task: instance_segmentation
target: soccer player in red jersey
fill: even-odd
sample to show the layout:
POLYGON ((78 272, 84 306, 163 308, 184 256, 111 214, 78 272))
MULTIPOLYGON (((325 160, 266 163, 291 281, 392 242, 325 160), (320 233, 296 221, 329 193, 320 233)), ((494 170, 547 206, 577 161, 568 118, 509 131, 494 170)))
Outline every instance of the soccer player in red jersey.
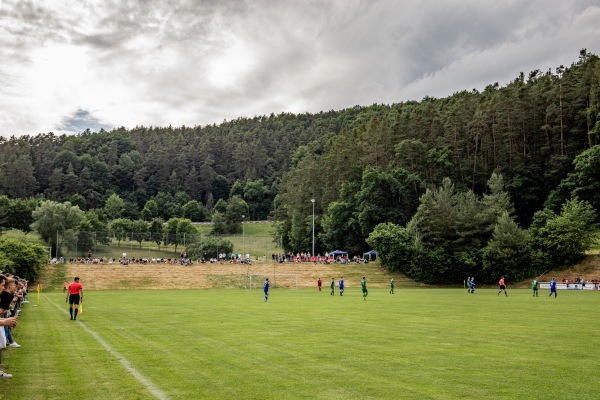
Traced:
POLYGON ((500 291, 498 292, 498 296, 503 290, 507 298, 507 295, 505 283, 504 277, 503 275, 499 281, 499 285, 500 291))

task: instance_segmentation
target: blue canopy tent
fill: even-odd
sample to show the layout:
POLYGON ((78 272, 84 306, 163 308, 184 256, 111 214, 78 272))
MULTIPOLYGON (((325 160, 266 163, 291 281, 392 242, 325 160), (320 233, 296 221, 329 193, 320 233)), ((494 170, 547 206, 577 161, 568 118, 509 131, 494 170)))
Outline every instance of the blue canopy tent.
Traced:
POLYGON ((348 255, 348 253, 344 251, 339 250, 335 250, 331 252, 329 252, 329 255, 334 257, 340 255, 348 255))
POLYGON ((364 253, 363 254, 363 258, 369 258, 369 260, 374 259, 376 259, 377 253, 375 250, 371 250, 371 251, 364 253))

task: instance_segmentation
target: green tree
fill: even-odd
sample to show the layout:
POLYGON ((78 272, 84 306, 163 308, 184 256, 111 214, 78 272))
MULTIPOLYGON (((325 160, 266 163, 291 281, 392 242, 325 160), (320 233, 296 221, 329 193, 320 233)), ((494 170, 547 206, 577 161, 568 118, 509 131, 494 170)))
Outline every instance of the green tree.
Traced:
POLYGON ((457 204, 458 200, 456 194, 454 185, 449 178, 446 178, 438 189, 427 189, 425 193, 421 197, 417 212, 413 218, 417 229, 425 246, 444 249, 449 247, 449 243, 457 240, 456 230, 454 228, 456 219, 457 204))
POLYGON ((150 224, 149 228, 150 240, 158 245, 159 252, 160 250, 161 244, 163 240, 164 234, 164 221, 160 218, 153 218, 150 224))
POLYGON ((33 212, 33 221, 31 228, 39 234, 42 239, 53 247, 55 254, 60 254, 62 239, 64 239, 65 232, 77 228, 84 217, 84 212, 76 206, 72 206, 69 202, 63 203, 59 203, 52 201, 43 201, 33 212))
POLYGON ((8 219, 9 211, 10 200, 7 196, 4 195, 0 196, 0 237, 4 228, 8 229, 10 226, 8 219))
POLYGON ((165 231, 166 234, 164 241, 165 245, 172 244, 175 246, 175 251, 177 251, 177 247, 181 244, 185 246, 188 242, 191 243, 195 241, 197 233, 197 230, 189 219, 176 218, 172 218, 166 222, 165 231))
POLYGON ((411 262, 414 252, 413 239, 406 228, 390 223, 384 223, 376 226, 369 236, 366 241, 372 248, 376 250, 378 257, 383 266, 392 271, 396 271, 404 273, 410 273, 410 268, 411 262))
POLYGON ((85 197, 79 193, 75 193, 70 196, 69 201, 74 205, 78 206, 80 209, 85 210, 87 209, 87 203, 85 197))
MULTIPOLYGON (((209 156, 204 162, 200 168, 199 175, 199 181, 202 198, 210 209, 214 203, 209 203, 209 197, 214 199, 213 190, 213 183, 216 177, 216 174, 212 166, 213 161, 209 156)), ((225 188, 226 193, 229 188, 225 188)), ((227 181, 225 180, 225 185, 227 185, 227 181)))
POLYGON ((76 235, 76 239, 77 247, 80 251, 81 255, 85 256, 87 255, 86 251, 94 251, 95 247, 95 233, 91 225, 90 221, 84 218, 80 223, 77 229, 76 235))
POLYGON ((202 204, 195 200, 189 200, 183 207, 183 216, 188 219, 194 222, 200 222, 206 220, 208 213, 206 209, 202 204))
POLYGON ((527 235, 510 216, 508 211, 504 211, 499 217, 495 225, 492 237, 483 250, 483 263, 485 272, 487 277, 495 277, 504 276, 513 281, 518 281, 543 272, 532 270, 527 235))
POLYGON ((141 220, 132 221, 131 227, 132 231, 132 239, 139 243, 139 247, 141 250, 143 241, 147 240, 149 231, 150 225, 147 221, 141 220))
MULTIPOLYGON (((331 202, 328 206, 327 211, 323 217, 321 223, 323 232, 319 237, 324 241, 329 248, 342 249, 350 252, 354 252, 364 250, 365 244, 358 217, 359 204, 358 203, 358 198, 355 194, 360 191, 361 183, 356 181, 349 181, 342 184, 341 191, 340 200, 331 202)), ((320 225, 316 224, 317 232, 320 225)))
POLYGON ((568 199, 575 196, 590 203, 596 211, 597 215, 600 211, 600 145, 596 145, 576 156, 573 162, 574 169, 549 196, 545 205, 555 211, 559 210, 561 205, 568 199))
POLYGON ((295 210, 292 217, 292 226, 289 232, 289 247, 293 252, 310 251, 311 247, 310 242, 311 235, 308 226, 309 222, 306 216, 295 210))
POLYGON ((361 188, 357 194, 358 210, 358 218, 363 234, 366 238, 376 225, 385 222, 400 224, 406 224, 410 219, 416 210, 419 195, 412 190, 416 177, 412 176, 405 170, 401 168, 388 172, 375 168, 367 167, 363 173, 361 188))
POLYGON ((163 242, 165 246, 172 244, 177 248, 178 243, 177 229, 180 219, 178 218, 170 218, 165 224, 163 231, 164 233, 163 242))
POLYGON ((244 193, 244 190, 242 185, 240 181, 238 180, 237 179, 231 187, 229 194, 229 198, 236 196, 242 197, 244 193))
POLYGON ((48 185, 45 192, 48 197, 58 197, 62 192, 64 174, 61 168, 55 168, 50 176, 48 181, 48 185))
POLYGON ((7 223, 10 228, 18 229, 26 233, 32 231, 30 226, 33 222, 33 211, 37 205, 38 201, 34 199, 28 200, 14 199, 9 201, 7 211, 7 223))
POLYGON ((598 228, 596 221, 596 212, 589 203, 575 197, 567 201, 562 207, 561 213, 557 215, 548 209, 537 212, 534 216, 534 220, 529 230, 530 239, 529 239, 533 260, 540 269, 563 269, 577 262, 582 258, 585 251, 589 249, 596 240, 596 232, 598 228))
POLYGON ((193 200, 202 200, 202 186, 200 180, 199 175, 195 167, 192 167, 189 171, 185 179, 185 186, 187 191, 193 200))
POLYGON ((346 249, 351 252, 359 250, 363 242, 363 237, 361 233, 361 228, 357 216, 356 207, 353 203, 344 201, 336 201, 329 204, 326 215, 322 219, 323 234, 321 236, 330 248, 341 249, 346 249))
POLYGON ((264 183, 264 179, 258 179, 256 180, 248 180, 245 185, 243 191, 243 199, 247 202, 249 210, 249 216, 251 220, 262 220, 267 218, 271 207, 271 200, 269 196, 269 189, 264 183))
POLYGON ((25 243, 16 239, 0 237, 0 268, 4 271, 24 278, 28 280, 36 280, 43 265, 48 262, 48 252, 43 246, 34 244, 25 243))
POLYGON ((25 198, 33 196, 35 191, 38 187, 38 183, 34 175, 34 170, 31 156, 28 152, 20 154, 19 153, 10 155, 5 168, 7 183, 9 187, 7 191, 13 196, 17 198, 25 198))
POLYGON ((220 235, 221 234, 225 234, 226 232, 226 227, 223 216, 220 212, 215 210, 212 216, 212 226, 211 233, 214 234, 220 235))
POLYGON ((229 181, 225 177, 221 175, 217 175, 214 179, 212 185, 212 195, 215 202, 221 199, 227 199, 231 188, 229 181))
POLYGON ((104 210, 106 214, 109 218, 113 220, 119 218, 122 214, 124 210, 125 206, 124 200, 117 194, 113 192, 105 202, 104 210))
POLYGON ((63 195, 70 196, 83 192, 83 186, 80 182, 79 177, 75 174, 73 166, 70 162, 67 168, 67 170, 63 178, 63 195))
POLYGON ((155 201, 158 208, 158 216, 166 220, 167 220, 174 216, 175 212, 176 202, 174 196, 168 193, 163 192, 159 192, 153 199, 155 201))
POLYGON ((234 246, 232 242, 226 239, 213 236, 203 236, 201 239, 191 244, 186 246, 186 251, 188 258, 193 259, 203 258, 205 254, 210 258, 217 258, 219 254, 225 253, 226 254, 232 254, 234 246))
POLYGON ((110 228, 118 242, 119 247, 122 240, 126 240, 129 239, 132 231, 132 221, 128 219, 124 218, 117 218, 110 223, 110 228))
POLYGON ((147 221, 151 221, 153 219, 157 217, 159 212, 157 203, 156 201, 151 199, 147 201, 142 211, 142 218, 147 221))
MULTIPOLYGON (((103 214, 101 210, 91 210, 85 213, 85 219, 88 223, 89 231, 94 233, 94 243, 98 242, 104 245, 109 245, 111 240, 110 234, 107 223, 103 219, 103 214)), ((77 229, 81 230, 81 226, 77 229)))
POLYGON ((241 224, 245 217, 248 217, 248 204, 239 196, 235 195, 229 199, 225 213, 225 222, 227 229, 228 233, 239 233, 243 230, 241 224))
POLYGON ((198 238, 198 231, 190 220, 185 218, 180 220, 177 229, 178 242, 185 246, 189 243, 194 243, 198 238))
POLYGON ((222 214, 225 214, 227 209, 228 202, 225 200, 221 198, 221 200, 220 198, 214 206, 213 211, 214 212, 218 212, 222 214))

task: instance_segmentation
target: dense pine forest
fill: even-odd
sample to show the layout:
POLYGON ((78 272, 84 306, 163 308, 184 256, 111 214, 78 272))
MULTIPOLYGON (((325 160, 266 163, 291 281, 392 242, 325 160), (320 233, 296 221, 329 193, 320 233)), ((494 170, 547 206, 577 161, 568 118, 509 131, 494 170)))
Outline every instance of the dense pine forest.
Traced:
POLYGON ((166 221, 174 217, 199 221, 247 219, 276 221, 273 234, 287 252, 311 251, 313 207, 315 215, 316 254, 338 247, 354 253, 392 245, 398 250, 400 244, 383 240, 382 226, 402 237, 406 253, 381 258, 390 267, 429 282, 440 274, 456 281, 467 273, 498 269, 489 247, 501 220, 512 229, 543 229, 541 213, 546 213, 545 221, 560 217, 566 206, 591 206, 590 212, 599 212, 600 138, 600 63, 598 57, 583 50, 574 64, 553 70, 522 73, 504 86, 492 82, 483 91, 465 90, 444 98, 428 98, 389 105, 377 104, 311 114, 283 114, 242 118, 208 126, 146 127, 125 128, 67 136, 50 133, 0 139, 0 194, 5 200, 0 202, 0 226, 28 230, 33 220, 30 214, 42 200, 70 203, 108 223, 117 218, 151 221, 155 217, 166 221), (438 271, 421 273, 418 265, 400 266, 397 261, 409 257, 440 266, 438 271), (112 214, 109 199, 122 199, 122 207, 112 214), (428 246, 440 254, 417 253, 428 246), (451 258, 453 267, 443 264, 451 258))

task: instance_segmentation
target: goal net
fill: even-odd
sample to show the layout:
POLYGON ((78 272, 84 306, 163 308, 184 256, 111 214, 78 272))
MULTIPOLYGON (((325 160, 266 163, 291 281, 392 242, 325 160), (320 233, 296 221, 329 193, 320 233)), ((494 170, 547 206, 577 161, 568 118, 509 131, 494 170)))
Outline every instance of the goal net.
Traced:
POLYGON ((298 274, 249 274, 249 290, 262 290, 266 278, 269 278, 270 288, 281 288, 298 289, 298 274))

